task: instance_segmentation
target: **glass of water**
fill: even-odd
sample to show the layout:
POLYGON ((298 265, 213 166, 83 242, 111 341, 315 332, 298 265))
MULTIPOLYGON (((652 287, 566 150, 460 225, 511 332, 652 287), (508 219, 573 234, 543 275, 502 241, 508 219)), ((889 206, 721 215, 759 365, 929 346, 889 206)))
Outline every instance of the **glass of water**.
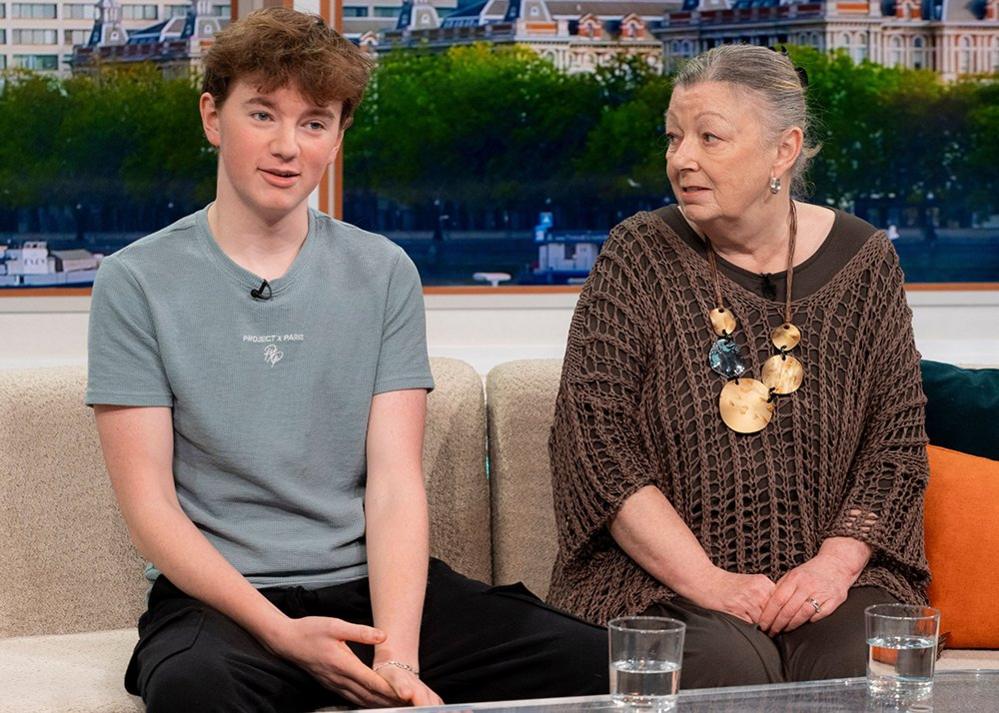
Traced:
POLYGON ((938 609, 917 605, 893 604, 880 604, 865 608, 867 642, 869 650, 867 672, 868 691, 875 698, 896 701, 912 701, 926 698, 931 694, 939 631, 940 613, 938 609))
POLYGON ((610 672, 610 691, 613 701, 637 708, 658 711, 670 710, 675 706, 680 677, 685 630, 685 624, 677 620, 663 617, 636 616, 613 619, 609 622, 610 672))

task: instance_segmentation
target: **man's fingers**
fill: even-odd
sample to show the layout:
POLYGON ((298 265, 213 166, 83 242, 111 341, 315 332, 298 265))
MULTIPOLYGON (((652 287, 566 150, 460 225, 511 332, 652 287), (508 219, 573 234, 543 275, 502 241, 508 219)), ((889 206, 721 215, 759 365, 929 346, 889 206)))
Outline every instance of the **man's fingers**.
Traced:
POLYGON ((334 675, 331 675, 325 679, 319 679, 323 684, 340 695, 349 702, 360 707, 370 707, 372 704, 366 691, 348 678, 334 675))
POLYGON ((424 686, 420 686, 411 699, 412 704, 415 706, 425 706, 440 705, 438 697, 432 693, 432 691, 424 686))
POLYGON ((332 632, 335 638, 342 640, 372 645, 381 643, 385 641, 386 637, 385 633, 379 629, 372 627, 353 623, 337 619, 332 619, 332 632))
POLYGON ((411 701, 414 706, 432 706, 443 705, 442 699, 431 689, 421 682, 415 686, 411 701))
POLYGON ((394 707, 405 701, 400 700, 394 693, 388 696, 372 691, 356 681, 345 679, 344 688, 351 691, 358 699, 362 701, 365 707, 394 707))
POLYGON ((337 664, 340 676, 361 687, 371 693, 380 696, 390 703, 394 703, 397 699, 394 689, 384 678, 360 661, 352 651, 345 645, 341 645, 339 660, 337 664))

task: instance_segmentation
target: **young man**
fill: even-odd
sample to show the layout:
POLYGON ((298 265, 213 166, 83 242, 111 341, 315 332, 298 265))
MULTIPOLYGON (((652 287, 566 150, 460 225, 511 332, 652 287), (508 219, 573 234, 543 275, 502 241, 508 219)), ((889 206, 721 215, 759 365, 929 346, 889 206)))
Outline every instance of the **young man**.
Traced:
POLYGON ((207 56, 200 108, 205 134, 219 154, 217 196, 212 205, 106 258, 95 283, 91 316, 88 403, 93 406, 112 484, 134 542, 151 563, 146 573, 154 582, 125 681, 152 711, 278 711, 341 704, 380 706, 597 693, 608 691, 604 631, 546 607, 535 599, 468 580, 428 556, 428 519, 421 462, 426 393, 433 385, 427 357, 421 287, 415 266, 389 241, 307 209, 307 199, 336 155, 371 70, 365 56, 316 17, 274 7, 252 14, 221 32, 207 56))

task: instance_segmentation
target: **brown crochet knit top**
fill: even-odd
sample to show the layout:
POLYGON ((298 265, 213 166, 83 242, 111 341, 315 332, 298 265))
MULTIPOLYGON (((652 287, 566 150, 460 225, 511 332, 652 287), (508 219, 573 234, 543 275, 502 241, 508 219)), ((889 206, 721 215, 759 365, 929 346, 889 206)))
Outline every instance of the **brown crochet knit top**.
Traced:
MULTIPOLYGON (((773 421, 759 433, 744 435, 728 430, 718 413, 718 396, 725 379, 709 368, 707 353, 715 338, 707 314, 715 305, 709 263, 656 214, 640 212, 613 229, 579 298, 571 326, 550 444, 559 549, 549 595, 552 604, 601 625, 614 616, 637 613, 674 595, 626 555, 609 535, 609 524, 627 498, 646 485, 657 485, 688 525, 715 565, 732 572, 764 574, 775 580, 815 555, 825 537, 849 536, 870 544, 874 555, 854 586, 878 585, 905 602, 925 602, 929 573, 923 547, 923 496, 928 476, 920 370, 897 255, 883 232, 873 233, 847 263, 817 290, 793 301, 793 320, 803 335, 796 353, 806 372, 802 386, 794 395, 779 399, 773 421)), ((735 336, 757 379, 763 362, 775 352, 768 334, 783 321, 783 303, 754 293, 721 274, 719 278, 726 306, 734 312, 740 326, 735 336)))

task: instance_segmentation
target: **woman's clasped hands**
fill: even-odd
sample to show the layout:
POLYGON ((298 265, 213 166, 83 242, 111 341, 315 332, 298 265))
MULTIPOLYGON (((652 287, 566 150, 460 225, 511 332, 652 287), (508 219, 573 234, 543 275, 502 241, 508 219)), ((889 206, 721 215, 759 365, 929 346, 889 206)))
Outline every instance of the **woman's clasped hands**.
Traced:
POLYGON ((690 599, 697 605, 725 613, 757 626, 763 631, 773 636, 796 629, 805 623, 817 621, 831 614, 846 600, 849 590, 863 569, 869 556, 869 548, 854 540, 844 548, 832 543, 830 547, 823 546, 815 556, 787 573, 775 582, 761 574, 737 574, 714 567, 706 578, 706 586, 690 599))

